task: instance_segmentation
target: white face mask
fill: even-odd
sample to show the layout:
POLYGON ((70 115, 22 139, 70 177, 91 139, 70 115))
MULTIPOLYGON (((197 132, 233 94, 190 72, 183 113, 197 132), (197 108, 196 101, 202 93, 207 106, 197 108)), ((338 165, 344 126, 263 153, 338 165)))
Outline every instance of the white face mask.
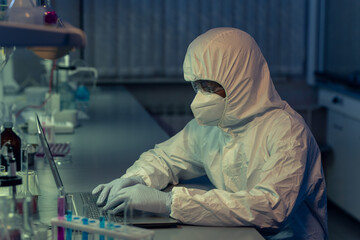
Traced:
POLYGON ((191 104, 191 108, 195 118, 200 125, 217 126, 219 122, 220 121, 225 108, 225 99, 218 95, 213 93, 214 94, 205 94, 200 91, 199 90, 191 104))

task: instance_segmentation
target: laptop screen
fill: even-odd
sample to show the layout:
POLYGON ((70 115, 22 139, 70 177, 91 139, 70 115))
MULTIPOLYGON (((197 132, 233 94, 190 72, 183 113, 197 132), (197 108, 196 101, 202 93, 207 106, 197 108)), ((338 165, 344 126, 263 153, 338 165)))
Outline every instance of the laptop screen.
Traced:
MULTIPOLYGON (((139 213, 131 216, 127 221, 135 226, 148 228, 165 227, 173 227, 177 226, 178 220, 162 215, 140 211, 135 211, 139 213)), ((99 209, 96 205, 96 200, 94 196, 89 192, 80 192, 76 193, 65 194, 70 198, 70 201, 67 197, 67 201, 71 202, 75 215, 78 215, 78 209, 80 214, 84 215, 84 206, 92 210, 86 212, 90 213, 95 213, 96 211, 99 213, 99 209)), ((57 166, 55 162, 52 154, 42 126, 39 119, 38 115, 36 113, 36 117, 37 129, 38 133, 41 144, 44 150, 44 154, 48 161, 56 184, 59 191, 64 191, 63 184, 58 171, 57 166)), ((93 216, 86 216, 92 218, 96 218, 93 216)), ((124 220, 119 220, 120 223, 124 220)))
POLYGON ((35 113, 36 117, 37 131, 39 136, 40 142, 42 146, 46 157, 49 163, 51 171, 55 181, 56 185, 60 192, 64 190, 64 187, 58 171, 57 167, 50 149, 50 147, 47 140, 43 130, 43 128, 41 124, 38 116, 37 113, 35 113))

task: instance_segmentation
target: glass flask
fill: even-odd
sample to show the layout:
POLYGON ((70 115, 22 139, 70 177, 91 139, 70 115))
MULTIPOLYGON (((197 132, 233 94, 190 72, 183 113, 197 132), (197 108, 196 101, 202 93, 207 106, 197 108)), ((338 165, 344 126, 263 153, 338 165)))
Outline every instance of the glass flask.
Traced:
POLYGON ((10 22, 20 23, 31 24, 43 25, 44 23, 44 18, 45 12, 44 8, 40 6, 36 6, 36 4, 31 0, 12 0, 9 5, 5 16, 5 19, 10 22))

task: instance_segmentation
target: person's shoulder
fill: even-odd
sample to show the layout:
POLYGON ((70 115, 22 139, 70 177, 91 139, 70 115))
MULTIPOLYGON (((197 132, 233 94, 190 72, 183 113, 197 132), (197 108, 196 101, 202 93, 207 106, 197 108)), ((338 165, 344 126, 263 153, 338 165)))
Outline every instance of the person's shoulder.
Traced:
POLYGON ((290 108, 288 109, 277 109, 275 110, 265 118, 267 120, 263 122, 263 128, 267 129, 268 135, 299 135, 308 134, 310 130, 309 129, 305 121, 302 116, 292 109, 290 108))
POLYGON ((294 110, 289 106, 287 108, 283 109, 279 109, 275 110, 271 117, 274 121, 275 119, 274 124, 286 126, 304 126, 307 124, 306 123, 302 116, 294 110))

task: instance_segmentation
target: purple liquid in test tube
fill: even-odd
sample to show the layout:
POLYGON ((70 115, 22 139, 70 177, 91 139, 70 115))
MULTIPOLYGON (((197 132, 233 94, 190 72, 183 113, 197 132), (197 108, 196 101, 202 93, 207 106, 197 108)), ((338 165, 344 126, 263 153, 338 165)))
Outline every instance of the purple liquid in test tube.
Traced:
MULTIPOLYGON (((58 199, 58 219, 64 220, 65 210, 65 197, 63 196, 59 196, 58 199)), ((65 230, 63 227, 58 227, 58 240, 64 240, 65 230)))

